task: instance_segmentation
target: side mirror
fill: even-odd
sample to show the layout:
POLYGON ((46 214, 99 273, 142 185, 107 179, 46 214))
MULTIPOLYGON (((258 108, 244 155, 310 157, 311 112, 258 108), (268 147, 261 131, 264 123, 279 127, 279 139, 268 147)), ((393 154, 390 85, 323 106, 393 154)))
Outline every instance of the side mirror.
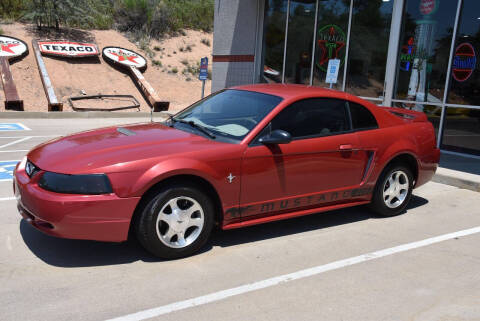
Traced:
POLYGON ((266 145, 273 144, 287 144, 291 142, 292 140, 290 133, 286 132, 287 131, 277 129, 273 131, 269 134, 263 136, 259 138, 258 142, 259 142, 266 145))

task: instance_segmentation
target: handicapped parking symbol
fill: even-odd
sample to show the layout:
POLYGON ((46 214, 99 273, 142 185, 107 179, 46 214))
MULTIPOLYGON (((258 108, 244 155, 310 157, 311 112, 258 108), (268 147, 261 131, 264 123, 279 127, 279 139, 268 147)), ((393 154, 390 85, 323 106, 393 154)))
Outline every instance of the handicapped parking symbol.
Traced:
POLYGON ((21 131, 30 130, 30 128, 29 128, 24 125, 20 123, 0 123, 0 132, 3 131, 21 131))
POLYGON ((13 171, 19 161, 0 161, 0 181, 12 180, 13 178, 13 171))

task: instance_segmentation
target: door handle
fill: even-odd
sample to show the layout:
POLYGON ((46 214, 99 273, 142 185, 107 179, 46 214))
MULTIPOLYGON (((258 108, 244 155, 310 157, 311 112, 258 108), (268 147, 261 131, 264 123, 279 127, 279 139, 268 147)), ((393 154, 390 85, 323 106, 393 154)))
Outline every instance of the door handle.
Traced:
POLYGON ((350 144, 343 144, 339 146, 339 150, 342 151, 351 151, 353 150, 353 146, 350 144))

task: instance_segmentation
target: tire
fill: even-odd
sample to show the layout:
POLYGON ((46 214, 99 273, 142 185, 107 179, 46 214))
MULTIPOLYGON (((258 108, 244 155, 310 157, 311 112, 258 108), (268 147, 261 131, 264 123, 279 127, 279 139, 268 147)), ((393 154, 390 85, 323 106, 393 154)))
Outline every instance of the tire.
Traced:
POLYGON ((214 207, 211 199, 196 186, 184 184, 175 184, 162 188, 150 196, 134 223, 134 227, 137 238, 144 248, 155 256, 166 259, 174 259, 188 256, 200 250, 206 243, 211 233, 214 223, 214 207))
POLYGON ((401 164, 391 164, 382 173, 379 178, 376 185, 370 206, 373 211, 380 216, 385 217, 389 217, 401 214, 405 209, 411 198, 413 187, 413 176, 410 168, 401 164))

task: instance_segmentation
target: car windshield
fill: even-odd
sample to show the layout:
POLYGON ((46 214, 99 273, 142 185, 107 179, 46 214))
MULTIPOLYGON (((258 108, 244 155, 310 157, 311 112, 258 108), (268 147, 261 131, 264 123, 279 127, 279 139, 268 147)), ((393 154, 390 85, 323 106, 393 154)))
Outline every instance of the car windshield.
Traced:
POLYGON ((224 141, 239 142, 271 111, 279 104, 282 98, 275 96, 256 92, 240 90, 223 90, 208 97, 194 104, 178 114, 171 118, 172 124, 179 124, 178 128, 183 129, 190 128, 198 132, 207 133, 210 138, 224 141))

